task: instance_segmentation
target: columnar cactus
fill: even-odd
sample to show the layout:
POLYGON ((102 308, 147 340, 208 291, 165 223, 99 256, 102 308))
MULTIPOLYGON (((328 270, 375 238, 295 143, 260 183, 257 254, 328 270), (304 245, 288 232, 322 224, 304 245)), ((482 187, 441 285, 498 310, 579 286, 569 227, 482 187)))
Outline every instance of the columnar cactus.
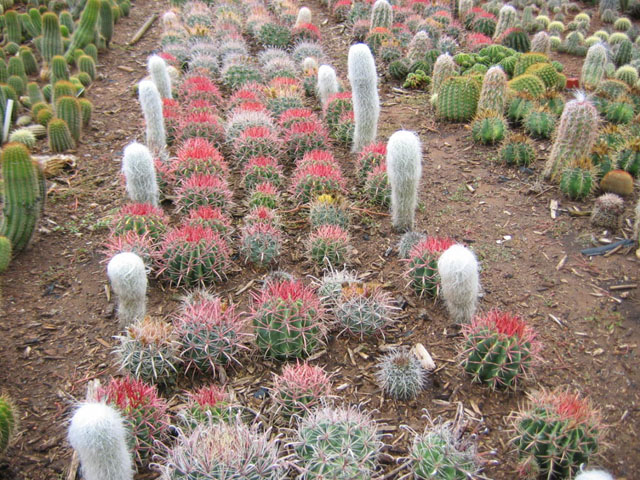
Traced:
POLYGON ((166 138, 163 114, 162 113, 162 100, 159 91, 153 82, 149 80, 144 80, 139 83, 138 88, 139 101, 145 118, 146 130, 146 145, 154 156, 162 154, 166 147, 166 138))
POLYGON ((597 43, 589 48, 581 70, 580 85, 586 89, 596 89, 604 77, 605 73, 605 68, 607 64, 608 60, 607 50, 602 43, 597 43))
POLYGON ((457 66, 452 56, 447 53, 443 53, 437 58, 433 68, 431 88, 431 102, 435 104, 443 82, 448 78, 457 74, 457 66))
MULTIPOLYGON (((56 118, 51 118, 47 124, 47 132, 49 148, 50 148, 52 152, 57 153, 63 152, 75 148, 75 144, 69 128, 66 122, 62 119, 56 118)), ((41 113, 47 112, 52 116, 53 114, 49 109, 43 109, 41 113)), ((37 118, 41 118, 39 114, 37 118)))
MULTIPOLYGON (((357 44, 350 47, 348 58, 348 76, 352 89, 353 107, 355 122, 354 140, 352 151, 357 153, 365 146, 375 141, 378 119, 380 111, 375 61, 368 46, 364 44, 357 44)), ((387 0, 377 0, 383 2, 387 0)))
POLYGON ((498 16, 498 20, 493 36, 494 41, 500 37, 509 29, 515 27, 518 20, 518 16, 517 12, 513 6, 509 5, 504 5, 500 10, 498 16))
POLYGON ((73 33, 71 41, 65 53, 65 58, 68 62, 72 60, 75 53, 76 49, 81 49, 93 41, 95 28, 98 20, 100 4, 100 0, 87 0, 87 1, 81 15, 76 28, 73 33))
POLYGON ((318 70, 318 77, 317 90, 321 105, 326 106, 328 100, 331 95, 338 93, 339 89, 339 86, 335 70, 330 65, 321 65, 318 70))
POLYGON ((390 138, 387 145, 387 162, 386 166, 391 190, 391 203, 392 223, 394 228, 401 231, 412 230, 414 225, 415 209, 417 205, 418 186, 420 181, 422 167, 421 162, 422 155, 420 141, 416 133, 402 130, 393 134, 390 138))
POLYGON ((159 55, 154 55, 148 58, 148 70, 153 82, 155 85, 162 98, 171 99, 172 97, 172 86, 171 79, 168 72, 166 63, 159 55))
POLYGON ((17 413, 13 404, 9 398, 3 395, 4 396, 0 396, 0 452, 4 452, 8 447, 12 439, 14 431, 16 427, 17 417, 17 413))
POLYGON ((135 203, 147 203, 157 207, 158 204, 159 190, 156 177, 156 173, 153 159, 147 147, 136 142, 134 142, 125 147, 122 163, 122 170, 125 176, 127 194, 130 200, 135 203))
POLYGON ((502 68, 498 66, 494 66, 488 70, 484 77, 477 108, 478 113, 487 112, 492 112, 501 115, 505 108, 507 85, 507 77, 502 68))
POLYGON ((118 304, 117 311, 121 326, 126 326, 144 317, 146 310, 146 301, 147 277, 144 263, 140 257, 133 253, 128 252, 115 255, 109 262, 107 269, 107 273, 113 290, 116 296, 118 304))
POLYGON ((373 6, 371 13, 371 19, 370 30, 373 30, 374 28, 381 27, 389 29, 393 22, 393 13, 391 4, 386 0, 376 0, 373 6))
POLYGON ((582 157, 587 156, 596 140, 598 133, 599 116, 597 110, 584 93, 577 93, 575 99, 566 103, 556 133, 554 142, 543 172, 545 178, 558 181, 565 168, 582 157))
POLYGON ((37 222, 42 212, 46 195, 46 188, 44 176, 40 165, 32 160, 26 147, 19 143, 12 143, 4 146, 1 156, 3 184, 3 214, 0 226, 0 234, 8 238, 10 242, 14 253, 20 252, 27 247, 35 231, 37 222))
POLYGON ((10 263, 12 254, 12 248, 11 243, 7 237, 0 235, 0 273, 3 273, 8 267, 10 263))
POLYGON ((132 480, 134 472, 132 459, 126 444, 128 435, 122 416, 114 408, 103 403, 92 402, 83 404, 76 410, 69 426, 68 437, 70 444, 78 454, 83 476, 86 480, 132 480))
POLYGON ((453 245, 442 254, 438 261, 438 271, 441 281, 441 293, 448 311, 453 320, 460 324, 469 322, 475 313, 479 290, 479 282, 478 263, 473 252, 461 245, 453 245))

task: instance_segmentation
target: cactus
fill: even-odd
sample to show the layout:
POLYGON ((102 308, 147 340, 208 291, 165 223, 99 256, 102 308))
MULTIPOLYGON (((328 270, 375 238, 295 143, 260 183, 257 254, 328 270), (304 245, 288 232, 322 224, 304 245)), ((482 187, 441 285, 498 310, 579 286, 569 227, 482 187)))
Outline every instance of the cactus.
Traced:
POLYGON ((456 242, 448 238, 426 237, 408 251, 407 257, 408 265, 407 277, 411 280, 411 285, 415 292, 421 297, 425 294, 433 297, 437 296, 439 285, 439 280, 437 268, 437 263, 439 255, 451 246, 456 242))
POLYGON ((282 150, 282 144, 280 139, 273 131, 266 127, 257 126, 246 128, 233 143, 233 155, 236 161, 239 165, 243 165, 251 158, 261 156, 269 156, 277 158, 282 150))
POLYGON ((501 37, 500 42, 501 44, 518 52, 524 53, 530 51, 530 42, 528 34, 521 28, 517 27, 508 29, 501 37))
POLYGON ((332 225, 337 226, 343 229, 347 229, 349 224, 349 217, 342 198, 324 194, 318 197, 309 205, 309 218, 312 228, 316 228, 325 225, 332 225))
POLYGON ((317 296, 312 289, 306 286, 300 281, 294 279, 267 281, 260 293, 253 295, 253 303, 251 313, 252 322, 255 329, 256 342, 260 350, 265 356, 281 360, 306 357, 311 354, 322 344, 324 311, 317 296))
POLYGON ((633 177, 628 172, 621 170, 613 170, 605 174, 600 183, 600 187, 603 192, 614 193, 621 196, 628 196, 632 194, 634 186, 633 177))
POLYGON ((298 11, 298 12, 294 26, 295 27, 299 26, 299 25, 312 22, 312 16, 311 11, 309 8, 305 7, 301 7, 298 11))
POLYGON ((374 168, 367 176, 364 186, 364 194, 368 201, 372 204, 387 208, 391 202, 391 189, 389 185, 387 170, 385 164, 381 164, 374 168))
POLYGON ((29 82, 25 71, 25 67, 23 62, 21 58, 16 56, 9 58, 8 67, 8 73, 9 77, 13 76, 17 76, 23 81, 25 86, 29 82))
POLYGON ((258 184, 266 181, 275 186, 281 186, 284 180, 282 168, 278 163, 277 159, 273 157, 259 156, 250 158, 243 169, 243 183, 246 190, 250 191, 258 184))
POLYGON ((535 138, 543 139, 550 138, 555 126, 555 117, 547 111, 543 109, 537 109, 531 111, 524 119, 524 128, 526 132, 535 138))
POLYGON ((245 342, 248 337, 245 320, 237 313, 234 305, 226 303, 218 297, 203 291, 189 297, 184 302, 180 311, 174 319, 181 357, 185 363, 186 372, 189 372, 192 368, 202 373, 215 375, 217 365, 226 366, 232 364, 240 364, 237 357, 242 351, 247 349, 245 342))
POLYGON ((229 188, 227 182, 220 175, 200 174, 195 174, 182 181, 179 187, 176 191, 176 204, 180 210, 189 211, 200 206, 220 207, 226 210, 230 209, 232 202, 232 197, 233 193, 229 188))
POLYGON ((615 78, 626 83, 630 87, 634 87, 639 79, 638 70, 634 67, 630 65, 623 65, 616 70, 615 74, 615 78))
POLYGON ((256 185, 248 200, 248 204, 249 208, 263 206, 272 209, 279 207, 279 194, 277 189, 274 185, 267 181, 265 181, 256 185))
POLYGON ((418 136, 413 132, 403 130, 393 133, 387 144, 387 170, 391 191, 392 226, 397 230, 412 230, 413 228, 419 181, 421 176, 421 145, 418 136))
POLYGON ((475 142, 479 142, 485 144, 493 144, 502 141, 507 130, 506 122, 502 116, 491 112, 486 111, 483 113, 477 114, 471 124, 472 137, 475 142))
POLYGON ((607 105, 605 112, 605 119, 613 124, 626 124, 630 123, 633 119, 634 115, 634 110, 632 105, 626 102, 621 101, 619 102, 613 102, 607 105))
MULTIPOLYGON (((162 101, 158 90, 153 82, 149 80, 143 80, 138 85, 138 91, 139 101, 144 115, 146 127, 146 145, 154 156, 159 155, 166 149, 166 138, 163 115, 162 114, 162 101)), ((88 2, 95 0, 87 0, 88 2)))
POLYGON ((438 57, 433 67, 432 81, 431 86, 431 102, 435 104, 443 84, 448 78, 457 74, 457 66, 451 55, 445 53, 439 56, 438 57))
POLYGON ((144 318, 146 310, 146 301, 147 279, 145 266, 141 258, 136 254, 127 252, 118 254, 111 258, 107 267, 107 273, 110 281, 111 287, 116 296, 117 302, 117 314, 120 321, 120 325, 124 327, 136 321, 144 318))
POLYGON ((428 237, 423 232, 408 231, 402 235, 399 242, 397 246, 399 258, 406 260, 410 258, 410 253, 413 248, 428 237))
POLYGON ((326 148, 328 141, 328 135, 322 124, 317 120, 313 121, 294 123, 284 134, 284 142, 285 148, 290 159, 294 162, 300 159, 309 151, 326 148))
POLYGON ((539 99, 545 94, 545 84, 540 78, 535 75, 525 73, 514 78, 508 82, 508 87, 515 92, 529 96, 534 99, 539 99))
POLYGON ((76 143, 78 142, 82 131, 82 115, 79 103, 75 97, 68 96, 64 96, 56 99, 55 111, 57 118, 64 120, 68 127, 72 137, 76 143))
POLYGON ((39 68, 36 60, 33 54, 31 49, 23 46, 24 47, 20 47, 19 53, 19 57, 22 61, 26 75, 34 75, 39 72, 39 68))
POLYGON ((615 480, 608 472, 601 470, 590 470, 588 471, 581 471, 575 478, 575 480, 615 480))
POLYGON ((186 225, 170 231, 166 236, 162 244, 160 255, 161 270, 172 285, 189 287, 198 286, 205 286, 225 279, 230 264, 229 249, 225 240, 221 235, 211 229, 200 226, 192 226, 186 225))
POLYGON ((640 139, 634 138, 627 142, 618 153, 616 161, 616 168, 628 172, 634 177, 638 177, 640 173, 640 139))
POLYGON ((228 394, 223 388, 215 385, 204 386, 192 393, 187 393, 187 400, 186 407, 178 411, 178 419, 183 432, 190 432, 199 427, 197 426, 223 422, 230 423, 236 420, 242 420, 242 407, 236 406, 232 395, 228 394))
POLYGON ((531 42, 531 49, 530 49, 532 53, 541 53, 547 55, 549 55, 551 51, 551 41, 549 36, 546 32, 542 31, 535 34, 531 42))
POLYGON ((8 267, 10 263, 12 254, 12 248, 10 240, 7 237, 0 235, 0 273, 3 273, 8 267))
POLYGON ((587 197, 592 191, 594 189, 595 183, 594 175, 590 168, 576 167, 569 167, 562 172, 560 184, 560 190, 572 200, 581 200, 587 197))
POLYGON ((459 324, 466 323, 470 321, 474 314, 476 309, 479 290, 479 281, 478 264, 474 254, 462 245, 452 245, 440 257, 438 261, 438 271, 441 281, 441 293, 448 311, 454 321, 459 324))
POLYGON ((96 68, 94 60, 90 56, 86 55, 81 55, 78 59, 76 63, 79 71, 87 73, 90 76, 91 80, 94 80, 96 76, 96 68))
POLYGON ((528 137, 520 134, 513 134, 508 137, 503 144, 499 152, 499 156, 502 161, 508 165, 522 166, 527 167, 535 160, 536 156, 534 145, 528 137))
MULTIPOLYGON (((224 142, 224 132, 219 119, 216 115, 208 112, 212 105, 205 101, 201 108, 205 111, 196 110, 181 117, 179 121, 178 130, 176 134, 177 139, 183 142, 193 138, 203 138, 212 142, 216 148, 221 148, 224 142)), ((197 101, 191 104, 192 106, 197 105, 203 101, 197 101)))
POLYGON ((272 437, 270 429, 262 431, 256 427, 249 427, 239 422, 209 422, 197 426, 192 430, 178 433, 175 446, 166 449, 162 463, 158 466, 163 480, 201 479, 222 480, 235 478, 249 480, 278 480, 286 477, 285 461, 279 458, 279 442, 277 437, 272 437))
POLYGON ((439 118, 450 121, 457 122, 465 122, 471 120, 475 114, 480 94, 480 86, 474 78, 466 76, 458 77, 448 77, 443 83, 437 96, 436 105, 436 113, 439 118))
POLYGON ((302 478, 309 479, 321 478, 334 479, 342 478, 357 479, 373 478, 377 463, 377 458, 382 447, 375 423, 369 416, 353 408, 346 408, 335 409, 327 407, 317 410, 303 418, 300 422, 292 445, 295 453, 295 464, 304 473, 302 478))
POLYGON ((356 170, 359 181, 364 182, 371 171, 377 167, 385 164, 387 151, 385 143, 373 143, 364 147, 358 156, 356 170))
POLYGON ((256 40, 265 48, 269 47, 288 48, 291 42, 291 32, 288 27, 274 22, 265 22, 259 29, 256 40))
POLYGON ((202 175, 218 175, 224 178, 229 175, 229 166, 219 151, 211 142, 204 138, 198 137, 192 137, 183 142, 178 150, 177 155, 171 162, 171 167, 176 177, 183 181, 192 176, 197 174, 202 175))
POLYGON ((29 128, 21 128, 13 131, 9 136, 9 142, 15 142, 20 143, 31 149, 35 146, 36 142, 36 138, 29 128))
POLYGON ((624 212, 624 200, 619 196, 612 193, 605 193, 596 199, 593 206, 590 219, 592 225, 598 227, 604 228, 614 232, 619 229, 622 223, 622 215, 624 212))
POLYGON ((286 419, 290 419, 295 416, 302 416, 310 412, 316 407, 320 406, 323 400, 330 394, 330 380, 322 367, 309 365, 305 362, 296 362, 296 365, 285 365, 280 375, 274 375, 271 395, 276 411, 286 419))
POLYGON ((228 240, 233 230, 231 223, 231 219, 219 208, 212 208, 208 206, 203 206, 190 210, 188 216, 183 223, 193 226, 201 226, 212 229, 217 232, 223 237, 228 240))
POLYGON ((63 45, 58 18, 53 12, 47 12, 42 15, 42 28, 43 36, 40 49, 39 49, 44 61, 49 64, 52 58, 57 55, 62 55, 63 51, 63 45))
POLYGON ((411 452, 412 470, 416 479, 425 480, 429 479, 438 480, 465 480, 474 476, 478 470, 479 461, 474 444, 461 440, 456 426, 451 422, 438 422, 430 428, 427 428, 423 434, 415 437, 411 452))
POLYGON ((371 13, 370 30, 380 27, 389 29, 392 25, 393 21, 393 12, 391 6, 387 0, 376 0, 373 6, 371 13))
POLYGON ((124 336, 114 337, 120 342, 114 351, 120 364, 120 369, 125 371, 137 378, 149 383, 158 384, 174 384, 177 373, 176 365, 180 362, 177 356, 178 350, 178 344, 175 339, 173 326, 160 320, 145 317, 133 324, 128 326, 124 336))
POLYGON ((38 220, 44 208, 46 187, 43 173, 39 163, 32 160, 26 147, 19 143, 11 143, 4 146, 1 157, 3 185, 3 214, 0 226, 0 235, 7 237, 15 254, 26 248, 32 238, 38 220))
POLYGON ((245 224, 241 231, 240 246, 240 254, 245 257, 245 262, 249 262, 263 267, 273 262, 279 257, 282 244, 282 236, 280 230, 271 224, 267 223, 257 222, 259 223, 245 224))
POLYGON ((516 26, 517 20, 518 19, 517 12, 511 5, 505 5, 501 7, 498 15, 498 19, 493 37, 494 42, 500 37, 508 30, 516 26))
POLYGON ((613 62, 617 68, 618 67, 627 64, 631 61, 632 57, 633 50, 633 46, 632 42, 628 39, 624 39, 619 43, 614 46, 614 51, 613 62))
POLYGON ((345 181, 338 165, 312 164, 303 165, 297 167, 292 176, 290 190, 296 201, 300 203, 306 203, 317 196, 323 194, 338 194, 344 192, 345 181))
POLYGON ((149 57, 147 64, 149 73, 159 93, 162 98, 171 99, 172 97, 172 88, 171 79, 168 73, 165 61, 159 55, 154 55, 149 57))
POLYGON ((47 131, 49 146, 52 152, 57 153, 64 152, 75 148, 75 143, 71 135, 69 128, 64 120, 56 118, 50 118, 54 115, 48 108, 38 113, 38 120, 42 125, 45 115, 48 117, 46 125, 47 125, 47 131))
POLYGON ((566 167, 581 157, 588 155, 598 135, 598 111, 583 93, 577 93, 574 100, 567 102, 562 114, 554 142, 543 172, 545 178, 556 181, 566 167))
POLYGON ((414 399, 426 385, 426 372, 419 360, 412 352, 405 349, 393 351, 384 356, 377 366, 376 376, 379 384, 384 392, 393 398, 403 401, 414 399))
POLYGON ((127 194, 130 200, 135 203, 147 203, 157 207, 158 204, 159 190, 157 182, 155 168, 152 156, 148 149, 144 145, 134 142, 125 147, 122 163, 122 170, 125 176, 127 194))
POLYGON ((22 28, 22 24, 20 21, 18 13, 14 10, 7 10, 4 15, 4 29, 6 32, 6 37, 5 42, 10 43, 21 44, 23 35, 22 28))
POLYGON ((599 412, 593 408, 588 400, 575 393, 560 389, 551 391, 543 390, 529 394, 530 409, 518 412, 513 418, 514 436, 512 442, 518 450, 522 461, 521 470, 526 471, 530 470, 548 478, 570 478, 581 464, 586 464, 591 456, 597 453, 604 428, 601 422, 599 412))
POLYGON ((310 234, 307 249, 310 257, 319 267, 330 266, 337 267, 346 262, 347 256, 347 250, 349 242, 349 236, 346 230, 336 225, 322 225, 310 234))
POLYGON ((98 390, 98 400, 104 402, 118 410, 123 416, 128 432, 127 438, 130 450, 133 450, 137 464, 141 466, 146 465, 153 455, 159 452, 164 441, 168 438, 169 428, 169 418, 167 412, 168 406, 165 400, 159 396, 155 386, 146 385, 143 381, 133 379, 129 377, 118 379, 113 378, 107 386, 98 390))
POLYGON ((132 231, 140 235, 145 235, 149 237, 152 242, 157 242, 166 230, 169 219, 160 208, 148 203, 134 203, 124 205, 114 217, 112 228, 112 234, 115 236, 122 236, 132 231))
POLYGON ((550 63, 542 62, 541 63, 537 63, 528 67, 525 73, 527 74, 534 75, 540 79, 548 90, 554 90, 558 87, 560 80, 560 75, 550 63))
POLYGON ((477 108, 479 114, 486 111, 493 112, 500 114, 504 111, 505 107, 507 84, 507 78, 502 68, 495 66, 488 70, 484 77, 477 108))
POLYGON ((98 30, 105 43, 108 49, 110 43, 113 36, 114 20, 114 14, 110 0, 100 0, 99 9, 99 21, 98 30))
POLYGON ((392 297, 377 284, 353 282, 342 286, 340 294, 336 299, 333 311, 343 329, 352 335, 356 335, 362 338, 366 335, 372 335, 379 332, 392 321, 392 316, 397 308, 393 304, 392 297))
POLYGON ((605 67, 607 63, 607 52, 605 47, 600 42, 590 47, 588 51, 581 71, 580 84, 584 89, 596 89, 599 85, 603 78, 605 73, 605 67))
MULTIPOLYGON (((365 146, 375 141, 378 119, 380 110, 377 86, 377 79, 375 62, 368 47, 364 44, 356 44, 349 49, 348 64, 348 75, 352 90, 353 106, 355 125, 353 152, 359 152, 365 146)), ((386 0, 378 0, 379 3, 386 3, 386 0)))
POLYGON ((72 417, 68 433, 68 438, 71 445, 78 454, 83 476, 86 480, 133 480, 132 458, 128 450, 126 442, 128 433, 125 427, 123 418, 115 409, 103 403, 91 402, 81 404, 72 417))
POLYGON ((74 31, 71 41, 64 55, 67 62, 71 61, 76 49, 81 49, 93 41, 95 28, 98 20, 100 5, 100 0, 87 0, 79 20, 77 27, 74 31))
POLYGON ((0 452, 5 452, 12 440, 18 418, 17 412, 13 403, 5 394, 0 397, 0 452))

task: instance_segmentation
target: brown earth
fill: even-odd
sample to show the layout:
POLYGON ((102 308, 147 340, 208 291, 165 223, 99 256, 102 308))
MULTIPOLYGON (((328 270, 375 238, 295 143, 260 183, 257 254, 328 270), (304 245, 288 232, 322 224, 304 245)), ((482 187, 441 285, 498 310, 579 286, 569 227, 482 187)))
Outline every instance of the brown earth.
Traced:
MULTIPOLYGON (((471 382, 457 363, 461 337, 441 304, 418 299, 405 285, 404 266, 393 249, 399 238, 385 213, 361 206, 353 172, 354 157, 342 147, 333 148, 352 187, 350 197, 356 206, 350 230, 354 250, 350 266, 370 279, 385 283, 404 308, 395 324, 385 331, 385 338, 354 339, 330 336, 325 352, 313 361, 333 374, 334 393, 347 402, 361 405, 384 424, 386 449, 381 474, 393 470, 397 459, 407 454, 411 438, 404 425, 420 433, 424 428, 423 409, 451 419, 461 401, 470 419, 468 431, 477 433, 480 451, 487 462, 484 476, 497 479, 515 479, 516 458, 509 445, 508 416, 537 387, 567 386, 590 396, 609 427, 606 452, 595 463, 628 480, 640 467, 640 445, 636 438, 640 425, 638 353, 640 312, 638 289, 640 262, 629 248, 607 257, 584 257, 579 250, 597 243, 605 234, 592 228, 585 213, 593 202, 573 203, 563 198, 555 186, 535 184, 550 142, 538 142, 539 156, 532 172, 506 168, 495 161, 497 149, 473 144, 466 126, 436 123, 426 94, 400 92, 392 82, 383 79, 381 86, 382 115, 378 138, 385 141, 398 128, 418 131, 424 148, 423 173, 416 229, 432 235, 450 236, 472 247, 482 264, 482 312, 496 307, 519 313, 536 328, 544 347, 536 378, 516 393, 494 392, 471 382), (383 397, 374 379, 376 362, 390 345, 411 345, 421 341, 433 355, 438 367, 428 388, 413 402, 396 402, 383 397), (560 202, 558 217, 552 220, 548 206, 553 198, 560 202)), ((145 75, 145 58, 159 46, 159 23, 132 49, 123 45, 152 12, 163 12, 168 5, 148 0, 137 0, 129 17, 117 24, 114 45, 98 59, 101 78, 92 85, 88 94, 95 107, 93 126, 83 137, 77 167, 51 181, 46 212, 32 246, 15 260, 0 279, 2 299, 1 327, 5 340, 0 347, 0 386, 13 397, 21 413, 18 439, 1 461, 0 479, 65 479, 72 452, 65 439, 66 425, 75 401, 84 397, 88 380, 118 374, 111 352, 118 329, 108 291, 102 246, 107 236, 108 215, 125 202, 119 163, 123 145, 143 136, 142 118, 131 87, 145 75)), ((260 394, 280 366, 248 355, 242 368, 226 372, 238 397, 258 410, 266 410, 270 400, 260 394)), ((301 212, 290 206, 285 221, 287 240, 278 267, 305 277, 318 274, 305 260, 299 248, 309 232, 301 212)), ((344 80, 349 36, 316 0, 308 2, 321 29, 326 52, 344 80)), ((239 264, 226 283, 215 290, 222 295, 231 295, 245 310, 251 293, 246 284, 265 275, 239 264)), ((152 280, 148 308, 150 315, 164 318, 175 310, 180 293, 152 280)), ((561 56, 570 73, 579 73, 581 58, 561 56)), ((637 194, 626 202, 625 218, 631 221, 637 194)), ((201 378, 180 382, 180 387, 190 389, 208 380, 201 378)), ((175 405, 180 389, 163 392, 175 405)), ((237 204, 242 205, 243 191, 236 187, 237 204)), ((234 213, 238 221, 245 211, 239 206, 234 213)), ((629 223, 620 234, 630 235, 629 223)))

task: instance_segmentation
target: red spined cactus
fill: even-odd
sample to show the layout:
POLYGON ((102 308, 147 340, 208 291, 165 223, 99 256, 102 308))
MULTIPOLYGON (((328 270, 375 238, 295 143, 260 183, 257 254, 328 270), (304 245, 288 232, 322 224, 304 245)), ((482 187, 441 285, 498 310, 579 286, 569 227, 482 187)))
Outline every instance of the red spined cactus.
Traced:
POLYGON ((317 116, 310 110, 305 108, 293 108, 289 109, 282 113, 279 119, 279 125, 283 130, 287 130, 293 125, 297 123, 305 122, 314 121, 318 120, 317 116))
POLYGON ((322 165, 334 167, 339 168, 339 165, 332 153, 328 150, 324 150, 316 149, 318 150, 313 150, 306 153, 305 154, 302 159, 296 162, 296 167, 301 168, 305 168, 311 165, 322 165))
POLYGON ((273 209, 278 208, 279 194, 278 189, 271 183, 267 181, 257 184, 255 187, 249 198, 248 205, 251 208, 258 206, 264 206, 273 209))
POLYGON ((308 242, 308 251, 311 259, 320 266, 324 267, 328 265, 337 268, 341 267, 347 260, 348 246, 350 238, 348 232, 340 226, 326 224, 318 227, 310 236, 308 242))
POLYGON ((227 163, 217 148, 208 140, 204 138, 197 137, 187 139, 178 150, 177 155, 172 161, 172 168, 175 175, 182 180, 194 174, 204 174, 219 175, 226 178, 229 174, 229 168, 227 163))
POLYGON ((162 111, 165 125, 165 129, 167 137, 167 141, 170 143, 174 142, 179 126, 179 122, 181 115, 181 111, 180 104, 175 99, 163 98, 162 101, 162 111))
POLYGON ((181 141, 185 141, 191 138, 196 137, 203 138, 211 142, 218 148, 223 145, 225 137, 225 133, 220 121, 219 117, 212 113, 202 112, 196 112, 185 115, 180 119, 178 137, 181 141))
POLYGON ((319 121, 309 121, 307 122, 301 122, 293 124, 284 134, 284 142, 287 153, 292 162, 302 158, 306 152, 325 148, 328 142, 328 136, 326 131, 319 121))
POLYGON ((380 165, 384 165, 386 161, 386 155, 387 151, 386 147, 386 143, 380 142, 376 143, 373 143, 364 147, 358 156, 356 169, 359 180, 364 183, 369 173, 376 167, 380 165))
POLYGON ((456 243, 453 239, 437 237, 427 237, 414 246, 409 252, 409 256, 407 260, 408 268, 406 275, 410 280, 410 284, 419 296, 426 294, 433 297, 437 296, 439 281, 437 262, 440 254, 456 243))
POLYGON ((187 211, 201 206, 218 207, 228 211, 232 202, 232 198, 233 194, 226 181, 221 177, 217 175, 201 174, 194 174, 183 181, 180 186, 176 191, 176 203, 179 209, 187 211))
POLYGON ((291 418, 295 415, 301 416, 318 406, 330 394, 330 379, 322 367, 310 365, 306 362, 296 362, 295 366, 291 364, 284 366, 280 375, 274 375, 273 384, 271 391, 271 396, 277 411, 287 419, 291 418))
POLYGON ((197 76, 188 77, 181 83, 179 95, 182 100, 188 102, 198 99, 206 100, 219 107, 223 104, 221 95, 218 88, 208 77, 199 75, 197 76))
POLYGON ((115 255, 120 253, 129 252, 134 253, 142 259, 146 267, 150 269, 154 266, 156 250, 157 250, 157 242, 153 240, 146 234, 140 234, 135 231, 129 231, 120 236, 111 235, 104 245, 105 251, 104 251, 107 262, 115 255))
POLYGON ((317 164, 313 164, 302 167, 298 167, 294 172, 290 191, 298 203, 307 203, 315 197, 322 194, 339 194, 345 191, 345 182, 340 169, 336 166, 317 164))
POLYGON ((188 216, 184 221, 184 225, 199 226, 212 229, 228 240, 233 230, 231 219, 221 208, 204 205, 190 210, 188 216))
POLYGON ((240 136, 236 139, 233 145, 233 156, 238 164, 243 165, 252 157, 267 156, 278 157, 282 149, 282 144, 280 139, 277 134, 267 127, 256 126, 258 127, 250 127, 244 130, 240 136))
POLYGON ((266 181, 278 187, 283 185, 284 177, 282 168, 278 163, 277 159, 273 157, 260 156, 250 158, 243 169, 242 176, 245 189, 250 190, 254 188, 258 184, 266 181))
POLYGON ((148 235, 152 241, 156 241, 165 233, 168 222, 168 218, 162 209, 149 204, 132 203, 123 205, 119 211, 114 217, 112 223, 112 235, 117 236, 121 236, 131 231, 135 232, 141 235, 148 235))
POLYGON ((292 29, 292 37, 294 41, 310 41, 319 42, 321 39, 321 33, 319 29, 316 25, 309 23, 302 23, 292 29))

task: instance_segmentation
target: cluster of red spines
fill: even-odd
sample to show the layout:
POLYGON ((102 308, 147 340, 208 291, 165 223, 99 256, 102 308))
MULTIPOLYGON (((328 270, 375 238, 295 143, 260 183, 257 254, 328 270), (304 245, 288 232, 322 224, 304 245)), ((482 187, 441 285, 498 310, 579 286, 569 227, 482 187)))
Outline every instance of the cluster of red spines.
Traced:
POLYGON ((293 38, 299 40, 308 40, 317 42, 321 40, 321 33, 319 29, 316 25, 309 23, 302 23, 297 26, 293 28, 291 33, 293 38))
POLYGON ((245 218, 245 224, 265 223, 276 226, 279 226, 280 220, 276 210, 260 205, 252 208, 245 218))
POLYGON ((345 181, 338 166, 334 166, 321 164, 309 164, 302 167, 297 167, 292 177, 291 192, 297 199, 306 201, 310 200, 309 195, 313 196, 317 194, 336 192, 341 193, 345 191, 345 181))
POLYGON ((213 143, 206 139, 201 137, 192 137, 183 142, 177 153, 177 157, 172 162, 172 167, 176 174, 182 176, 196 172, 215 174, 219 174, 226 177, 229 173, 229 167, 223 156, 213 143))
POLYGON ((283 91, 279 92, 283 94, 295 92, 296 90, 300 88, 300 81, 294 78, 286 77, 275 77, 270 81, 269 86, 274 89, 283 91))
POLYGON ((410 259, 421 257, 426 254, 430 256, 436 254, 440 254, 456 243, 453 239, 444 237, 437 237, 429 236, 421 241, 412 248, 409 254, 410 259))
POLYGON ((212 141, 217 145, 221 145, 224 140, 224 130, 220 123, 219 117, 213 113, 203 112, 194 112, 182 116, 179 123, 179 137, 183 140, 194 137, 202 137, 212 141))
POLYGON ((468 47, 472 50, 476 50, 492 44, 492 39, 489 37, 481 33, 469 33, 466 37, 466 43, 468 47))
POLYGON ((305 108, 293 108, 287 110, 280 115, 279 122, 279 126, 283 129, 288 129, 294 124, 301 122, 314 121, 318 120, 317 116, 310 110, 305 108))
POLYGON ((274 197, 278 195, 278 189, 270 182, 262 182, 255 186, 255 191, 265 195, 274 196, 274 197))
POLYGON ((201 388, 194 392, 190 392, 187 394, 189 403, 192 405, 202 407, 213 407, 220 403, 229 401, 229 395, 223 388, 216 385, 208 385, 201 388))
POLYGON ((305 153, 303 157, 300 161, 296 162, 296 166, 300 168, 306 167, 310 165, 323 165, 335 167, 338 167, 338 163, 333 155, 330 151, 322 149, 316 149, 305 153))
POLYGON ((493 309, 483 316, 477 316, 473 318, 470 324, 464 326, 465 335, 475 335, 484 330, 498 333, 502 338, 506 337, 510 338, 517 337, 518 343, 521 344, 528 343, 530 352, 533 356, 539 349, 539 344, 536 340, 536 334, 533 328, 516 315, 495 309, 493 309))
POLYGON ((212 207, 204 205, 191 209, 188 216, 183 223, 194 226, 198 225, 210 228, 224 235, 228 235, 232 229, 231 219, 223 211, 220 207, 212 207))
POLYGON ((349 235, 347 231, 341 227, 336 225, 321 225, 310 234, 310 241, 322 240, 327 242, 336 243, 342 244, 346 246, 349 241, 349 235))
POLYGON ((312 121, 294 123, 284 134, 284 140, 288 153, 294 160, 300 157, 300 152, 306 153, 308 151, 324 147, 328 142, 328 135, 324 127, 318 120, 312 121))
POLYGON ((318 319, 322 318, 324 312, 319 299, 315 292, 312 288, 307 286, 300 280, 292 279, 294 280, 269 281, 259 293, 253 293, 254 304, 253 307, 253 314, 260 310, 266 305, 277 305, 279 299, 291 304, 297 304, 301 305, 300 312, 313 312, 318 319))
POLYGON ((205 174, 195 174, 183 180, 176 192, 177 202, 181 208, 189 210, 202 205, 206 205, 228 209, 231 205, 233 193, 229 188, 227 181, 223 178, 217 175, 205 174))
POLYGON ((189 77, 184 80, 180 88, 180 97, 187 102, 199 99, 206 100, 218 106, 222 104, 222 98, 218 88, 208 77, 199 75, 189 77))

